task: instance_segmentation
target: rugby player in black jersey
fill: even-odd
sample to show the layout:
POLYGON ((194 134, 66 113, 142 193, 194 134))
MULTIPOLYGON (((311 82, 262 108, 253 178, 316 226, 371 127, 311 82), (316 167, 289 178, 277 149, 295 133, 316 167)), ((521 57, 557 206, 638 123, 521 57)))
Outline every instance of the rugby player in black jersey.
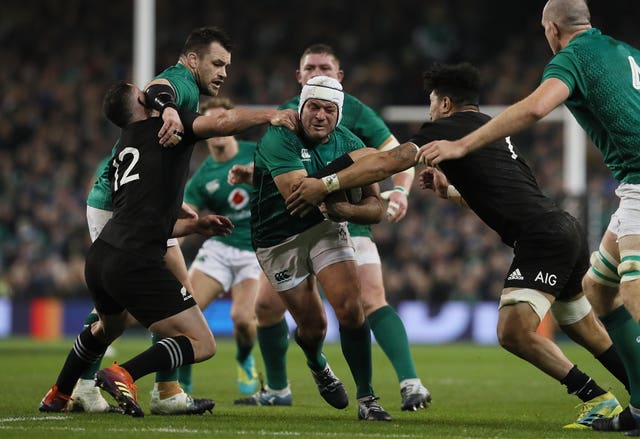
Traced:
MULTIPOLYGON (((499 305, 498 338, 501 345, 510 352, 526 360, 567 387, 568 393, 577 395, 584 402, 579 418, 565 428, 590 428, 593 419, 614 416, 622 410, 615 396, 600 387, 567 358, 553 341, 535 331, 549 309, 563 331, 593 354, 605 367, 629 389, 628 379, 622 363, 608 335, 596 318, 582 290, 581 280, 589 267, 589 253, 585 235, 578 221, 542 193, 529 167, 508 137, 497 141, 462 158, 440 162, 440 170, 428 168, 421 171, 420 179, 422 187, 434 189, 440 196, 466 204, 514 250, 514 258, 505 281, 499 305)), ((310 205, 315 205, 328 193, 340 189, 356 187, 378 181, 417 164, 416 155, 419 146, 436 139, 458 139, 488 122, 491 118, 479 111, 479 73, 470 64, 461 64, 454 66, 435 66, 424 74, 425 89, 429 92, 431 121, 425 123, 409 141, 389 151, 374 153, 358 159, 348 167, 322 179, 306 178, 287 201, 292 214, 305 214, 310 205)))
MULTIPOLYGON (((109 172, 114 213, 90 249, 86 259, 85 274, 100 320, 83 331, 77 338, 55 384, 42 401, 40 411, 63 411, 75 383, 83 371, 91 365, 124 330, 127 311, 145 327, 162 338, 159 342, 129 361, 100 370, 96 375, 96 384, 112 395, 127 415, 140 416, 145 415, 137 401, 135 380, 149 373, 205 360, 215 355, 216 347, 214 338, 203 316, 191 295, 167 268, 163 260, 168 237, 186 232, 174 230, 180 212, 194 143, 199 139, 233 134, 259 124, 269 123, 295 129, 299 120, 294 110, 252 110, 234 109, 212 116, 203 116, 187 111, 179 111, 185 132, 173 132, 173 147, 160 147, 158 134, 163 124, 162 117, 150 117, 153 109, 160 111, 175 104, 168 87, 167 94, 150 99, 138 87, 121 81, 110 88, 104 99, 103 110, 108 119, 123 129, 109 172)), ((228 235, 234 226, 227 218, 214 215, 192 226, 209 228, 211 234, 228 235)))

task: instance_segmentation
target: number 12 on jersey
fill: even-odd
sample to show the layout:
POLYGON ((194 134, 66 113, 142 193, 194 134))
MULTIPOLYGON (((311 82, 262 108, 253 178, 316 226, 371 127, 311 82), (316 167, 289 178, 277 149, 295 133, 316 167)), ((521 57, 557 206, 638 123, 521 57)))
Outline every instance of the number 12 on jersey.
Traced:
POLYGON ((138 173, 131 174, 135 166, 139 160, 140 155, 139 150, 133 147, 125 147, 120 153, 117 158, 113 160, 113 165, 116 170, 114 176, 114 192, 118 190, 120 187, 129 182, 137 180, 140 178, 138 173), (131 161, 123 173, 121 177, 119 176, 120 166, 127 155, 131 155, 131 161))

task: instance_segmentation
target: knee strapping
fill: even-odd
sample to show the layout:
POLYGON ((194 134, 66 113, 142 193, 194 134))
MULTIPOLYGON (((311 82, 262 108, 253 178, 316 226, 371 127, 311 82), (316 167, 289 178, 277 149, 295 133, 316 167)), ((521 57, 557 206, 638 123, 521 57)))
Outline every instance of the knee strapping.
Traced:
POLYGON ((564 326, 573 324, 583 319, 592 309, 591 305, 584 295, 579 299, 570 302, 556 301, 551 305, 550 311, 558 324, 564 326))
POLYGON ((499 306, 499 309, 504 306, 513 305, 519 303, 528 303, 536 314, 539 316, 540 320, 542 320, 549 310, 551 304, 547 298, 541 293, 532 289, 518 289, 505 294, 501 295, 499 306))
POLYGON ((620 284, 621 277, 619 274, 619 266, 620 262, 617 260, 605 250, 603 246, 600 246, 598 251, 592 253, 590 259, 591 266, 587 274, 594 282, 611 287, 616 287, 620 284))
POLYGON ((620 282, 625 282, 640 279, 640 251, 633 250, 631 251, 627 251, 621 252, 621 260, 618 266, 618 273, 620 277, 620 282))

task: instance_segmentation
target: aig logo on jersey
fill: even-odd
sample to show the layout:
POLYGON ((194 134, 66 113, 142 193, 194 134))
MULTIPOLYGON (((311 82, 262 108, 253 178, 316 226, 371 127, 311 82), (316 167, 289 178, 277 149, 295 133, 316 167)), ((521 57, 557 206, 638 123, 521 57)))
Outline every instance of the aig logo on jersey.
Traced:
POLYGON ((536 282, 540 282, 547 285, 554 286, 556 285, 557 281, 557 276, 554 274, 547 273, 543 273, 539 271, 534 280, 536 282))
POLYGON ((308 149, 304 148, 302 148, 301 151, 301 160, 304 161, 310 161, 311 159, 308 149))
POLYGON ((249 194, 245 189, 241 188, 234 188, 230 193, 228 198, 228 202, 231 207, 237 210, 240 210, 247 206, 249 202, 249 194))

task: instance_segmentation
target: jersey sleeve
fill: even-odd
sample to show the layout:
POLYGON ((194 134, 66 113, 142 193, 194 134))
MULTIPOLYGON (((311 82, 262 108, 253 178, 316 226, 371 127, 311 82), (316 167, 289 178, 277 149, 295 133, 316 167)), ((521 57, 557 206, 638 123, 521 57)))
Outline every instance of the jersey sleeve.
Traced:
POLYGON ((176 94, 176 103, 179 108, 186 108, 196 112, 199 107, 199 90, 191 73, 182 66, 178 65, 175 65, 164 70, 164 71, 155 77, 158 79, 165 79, 171 84, 176 94))
POLYGON ((365 146, 373 148, 379 148, 392 134, 384 122, 375 112, 375 111, 351 95, 352 104, 347 107, 348 111, 352 112, 353 120, 351 124, 348 128, 359 138, 364 142, 365 146))
POLYGON ((205 195, 203 192, 204 185, 201 177, 203 168, 205 164, 203 163, 194 174, 188 181, 185 187, 184 196, 184 202, 196 206, 200 211, 206 207, 206 200, 205 195))
POLYGON ((572 95, 577 83, 576 74, 577 70, 575 62, 568 52, 559 52, 554 57, 547 65, 543 71, 542 82, 553 77, 554 78, 561 80, 569 89, 572 95))
POLYGON ((302 148, 301 142, 294 133, 285 128, 271 126, 259 142, 258 152, 269 172, 273 177, 289 172, 299 170, 305 168, 301 161, 300 152, 302 148))

